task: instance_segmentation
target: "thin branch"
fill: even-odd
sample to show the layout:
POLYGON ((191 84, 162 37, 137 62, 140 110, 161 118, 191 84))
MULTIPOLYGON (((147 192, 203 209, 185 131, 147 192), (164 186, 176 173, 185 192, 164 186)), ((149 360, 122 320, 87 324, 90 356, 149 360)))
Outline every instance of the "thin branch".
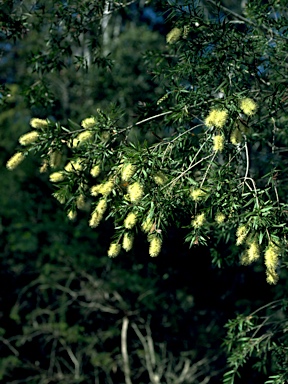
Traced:
POLYGON ((117 134, 123 133, 129 129, 134 128, 132 127, 140 125, 148 121, 153 120, 159 117, 169 114, 171 114, 173 111, 170 110, 153 116, 151 116, 138 122, 132 124, 124 128, 117 132, 117 134))
POLYGON ((272 309, 273 308, 279 304, 283 301, 283 299, 280 299, 273 301, 255 310, 254 312, 250 313, 249 317, 254 315, 258 312, 264 309, 269 307, 270 305, 272 309))
POLYGON ((152 384, 159 384, 159 379, 158 375, 154 373, 151 361, 151 352, 150 352, 148 344, 145 338, 142 334, 138 327, 135 323, 132 323, 132 328, 133 328, 141 343, 144 349, 145 354, 146 366, 149 375, 150 381, 151 379, 152 384))
POLYGON ((71 348, 67 346, 66 349, 67 352, 70 358, 74 365, 75 370, 74 371, 74 376, 76 380, 80 378, 80 364, 73 352, 71 348))
POLYGON ((245 143, 246 159, 246 170, 244 178, 245 181, 248 175, 249 169, 249 154, 248 150, 247 141, 245 137, 245 143))
POLYGON ((252 21, 246 18, 231 10, 220 4, 213 0, 206 0, 210 3, 217 7, 218 7, 224 11, 234 16, 235 18, 247 23, 254 26, 255 27, 257 27, 257 25, 252 21))
POLYGON ((205 181, 208 174, 210 168, 214 160, 217 153, 216 150, 206 170, 202 181, 200 185, 200 189, 201 189, 205 181))
POLYGON ((128 353, 127 348, 127 332, 129 321, 128 317, 124 317, 123 320, 122 324, 121 337, 121 350, 123 362, 123 368, 125 379, 125 383, 128 384, 132 384, 131 378, 131 374, 130 370, 128 353))
POLYGON ((176 182, 176 181, 182 177, 189 171, 197 165, 204 161, 205 160, 213 156, 215 154, 211 154, 201 159, 197 162, 194 165, 193 163, 195 159, 201 150, 205 143, 204 143, 197 152, 193 159, 192 160, 188 168, 185 170, 178 176, 170 182, 163 187, 163 189, 167 187, 171 184, 173 183, 173 186, 176 182))
POLYGON ((153 339, 152 340, 151 330, 149 325, 146 325, 145 330, 146 328, 147 337, 147 341, 150 353, 152 367, 155 367, 156 363, 155 353, 153 339))
MULTIPOLYGON (((272 130, 273 135, 272 148, 272 153, 274 156, 275 152, 275 147, 276 149, 275 141, 275 137, 278 129, 277 128, 274 117, 272 117, 273 127, 273 132, 272 130)), ((275 182, 273 182, 274 192, 275 192, 276 198, 279 207, 280 200, 279 202, 279 197, 277 187, 277 180, 275 180, 275 182)), ((273 176, 272 177, 272 182, 273 180, 274 181, 273 176)), ((274 161, 273 162, 274 164, 274 161)))
POLYGON ((13 347, 9 341, 10 340, 5 339, 2 337, 1 336, 0 341, 1 341, 13 352, 15 356, 19 356, 19 352, 13 347))
MULTIPOLYGON (((213 0, 207 0, 207 2, 208 2, 228 13, 232 15, 237 19, 249 24, 258 29, 263 29, 272 33, 273 33, 273 29, 266 26, 262 24, 263 25, 259 26, 253 22, 254 21, 248 19, 229 9, 213 0)), ((277 32, 276 36, 282 38, 286 40, 288 39, 286 36, 280 35, 277 32)), ((275 30, 274 33, 275 35, 275 30)))
POLYGON ((139 0, 133 0, 129 1, 129 2, 125 4, 121 3, 123 4, 117 4, 117 3, 113 5, 116 5, 116 8, 106 12, 106 15, 109 15, 113 13, 130 5, 138 1, 139 0))
POLYGON ((255 181, 251 178, 250 177, 246 177, 246 179, 245 178, 244 182, 249 188, 251 190, 249 185, 248 184, 246 180, 247 180, 251 181, 252 184, 254 189, 255 195, 255 197, 257 208, 261 207, 260 206, 258 197, 257 192, 255 181))
POLYGON ((174 111, 167 111, 162 113, 161 113, 157 115, 155 115, 140 121, 134 124, 133 124, 127 128, 132 128, 135 124, 136 126, 146 122, 157 118, 168 114, 170 114, 174 111))

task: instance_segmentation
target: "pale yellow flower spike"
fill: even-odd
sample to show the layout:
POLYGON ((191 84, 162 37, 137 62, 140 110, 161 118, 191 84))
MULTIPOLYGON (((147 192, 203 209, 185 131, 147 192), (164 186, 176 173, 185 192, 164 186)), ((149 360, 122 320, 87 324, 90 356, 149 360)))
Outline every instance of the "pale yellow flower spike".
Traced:
POLYGON ((228 112, 225 110, 212 109, 209 114, 205 119, 204 121, 206 126, 212 128, 212 127, 221 128, 224 126, 228 117, 228 112))
POLYGON ((47 160, 44 160, 40 168, 39 167, 39 172, 42 173, 46 173, 48 170, 48 165, 49 165, 47 160))
POLYGON ((123 238, 123 242, 122 246, 125 251, 127 252, 131 250, 133 246, 133 242, 134 238, 132 234, 128 233, 125 233, 123 238))
POLYGON ((27 133, 19 137, 19 143, 24 146, 31 144, 38 140, 39 137, 39 133, 36 131, 31 131, 27 133))
POLYGON ((240 130, 237 128, 235 128, 232 132, 230 136, 230 140, 233 145, 237 145, 241 143, 242 139, 242 135, 240 130))
POLYGON ((107 196, 112 192, 114 185, 113 181, 111 180, 109 180, 103 184, 101 184, 101 187, 99 191, 102 195, 107 196))
POLYGON ((89 118, 84 119, 81 123, 81 126, 85 129, 91 128, 95 126, 96 124, 96 119, 93 117, 89 118))
POLYGON ((172 44, 176 42, 180 39, 182 32, 182 30, 181 29, 176 27, 177 28, 174 28, 168 33, 166 37, 166 41, 168 44, 172 44))
POLYGON ((60 182, 64 180, 65 176, 63 173, 64 172, 55 172, 49 175, 51 176, 49 177, 51 182, 55 183, 60 182))
POLYGON ((226 218, 224 214, 220 212, 218 212, 215 217, 215 220, 217 224, 221 224, 225 221, 225 217, 226 218))
POLYGON ((124 227, 128 229, 132 229, 135 225, 137 221, 137 215, 135 213, 131 212, 127 215, 127 216, 124 221, 124 227))
POLYGON ((222 152, 224 148, 224 137, 221 135, 217 135, 213 137, 213 142, 214 142, 213 146, 213 150, 216 152, 222 152))
POLYGON ((257 241, 254 241, 249 244, 249 247, 247 251, 247 258, 250 264, 258 259, 260 256, 259 243, 258 245, 257 241))
POLYGON ((205 220, 205 213, 203 213, 198 215, 197 215, 195 219, 192 221, 192 225, 194 228, 198 228, 202 226, 204 224, 205 220))
POLYGON ((150 232, 151 229, 153 225, 153 220, 151 218, 147 218, 142 224, 141 227, 144 233, 146 233, 150 232))
POLYGON ((162 240, 158 237, 154 236, 150 242, 149 251, 149 255, 152 257, 157 257, 159 254, 161 250, 162 244, 162 240))
POLYGON ((83 164, 82 166, 81 161, 78 157, 78 159, 68 162, 64 169, 68 172, 72 172, 81 171, 83 168, 83 164))
POLYGON ((113 258, 118 256, 121 250, 121 244, 113 243, 111 243, 108 251, 108 256, 112 258, 113 258))
POLYGON ((129 181, 134 174, 136 170, 134 165, 130 163, 129 163, 125 165, 124 165, 122 169, 121 176, 121 180, 124 181, 129 181))
POLYGON ((13 170, 24 160, 25 156, 22 152, 17 152, 8 160, 6 164, 6 168, 9 170, 13 170))
POLYGON ((30 120, 30 124, 32 128, 37 129, 43 129, 47 127, 48 125, 47 121, 42 119, 37 118, 33 118, 30 120))
POLYGON ((93 175, 91 176, 95 178, 100 174, 101 170, 100 165, 96 165, 91 169, 90 174, 93 175))
POLYGON ((68 219, 72 221, 73 220, 76 218, 77 214, 77 213, 76 211, 70 210, 67 215, 68 219))
POLYGON ((269 271, 271 270, 266 270, 266 279, 267 283, 272 285, 273 283, 273 285, 277 284, 277 283, 279 279, 279 277, 275 270, 269 271))
POLYGON ((77 145, 81 145, 82 143, 87 142, 92 140, 94 135, 93 136, 93 132, 89 131, 83 131, 85 132, 81 132, 74 140, 73 138, 72 147, 76 147, 77 145))
POLYGON ((258 108, 256 103, 252 99, 248 98, 245 98, 240 101, 240 107, 243 112, 248 116, 251 116, 255 114, 258 108))
POLYGON ((96 210, 94 210, 89 221, 89 225, 91 228, 95 228, 99 225, 101 220, 103 216, 104 215, 100 213, 96 210))
POLYGON ((130 199, 132 203, 138 203, 141 199, 142 198, 144 193, 142 185, 138 182, 136 182, 134 183, 128 187, 128 192, 130 196, 130 199))
POLYGON ((165 175, 161 172, 159 172, 153 177, 156 184, 162 186, 160 185, 164 185, 167 181, 168 180, 166 175, 165 175))
POLYGON ((92 196, 96 196, 100 193, 102 186, 102 184, 97 184, 99 185, 92 186, 90 190, 92 196))
POLYGON ((83 210, 85 209, 87 204, 86 205, 85 196, 82 194, 78 196, 76 201, 76 205, 78 209, 83 210))
POLYGON ((60 152, 56 150, 57 151, 55 151, 51 153, 50 154, 50 158, 49 163, 51 167, 52 168, 56 168, 60 166, 62 158, 62 156, 60 152))
POLYGON ((236 244, 237 246, 242 244, 244 241, 248 233, 247 229, 245 225, 242 225, 238 227, 236 233, 237 241, 236 239, 236 244))
POLYGON ((278 259, 280 252, 280 248, 271 242, 268 246, 265 251, 264 260, 265 258, 265 264, 268 270, 270 271, 274 270, 275 272, 278 263, 278 259))
POLYGON ((105 212, 107 208, 107 202, 105 198, 101 198, 103 199, 100 199, 96 207, 95 212, 96 210, 99 214, 103 215, 105 212))
POLYGON ((202 200, 200 199, 206 195, 206 193, 200 189, 193 189, 190 191, 190 195, 193 201, 197 201, 202 200))

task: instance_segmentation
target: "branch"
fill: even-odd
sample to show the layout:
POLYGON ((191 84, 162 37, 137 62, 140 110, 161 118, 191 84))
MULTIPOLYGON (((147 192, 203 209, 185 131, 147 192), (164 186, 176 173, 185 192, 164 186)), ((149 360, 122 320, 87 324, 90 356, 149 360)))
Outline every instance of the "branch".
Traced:
POLYGON ((123 320, 122 324, 121 337, 121 350, 123 362, 123 367, 125 379, 125 383, 128 384, 132 384, 131 377, 131 375, 129 363, 129 359, 127 349, 127 332, 129 321, 128 317, 124 317, 123 320))
POLYGON ((74 365, 75 369, 74 372, 74 376, 76 380, 80 378, 80 366, 79 362, 73 352, 70 347, 67 346, 66 349, 69 356, 74 365))
MULTIPOLYGON (((248 19, 229 9, 213 0, 207 0, 208 3, 210 3, 226 12, 232 15, 237 19, 249 24, 258 29, 263 29, 270 32, 275 33, 272 29, 262 24, 263 25, 259 26, 252 21, 253 20, 248 19)), ((282 38, 286 40, 288 39, 286 36, 280 35, 277 32, 276 36, 282 38)))
POLYGON ((5 339, 2 337, 0 337, 0 341, 1 341, 13 352, 15 356, 19 356, 19 352, 13 347, 9 341, 10 340, 5 339))
POLYGON ((246 159, 246 170, 244 178, 244 180, 246 180, 248 176, 249 168, 249 154, 248 150, 247 141, 245 137, 245 143, 246 159))
POLYGON ((151 356, 151 351, 147 342, 145 338, 142 334, 138 327, 135 323, 132 323, 132 328, 133 328, 141 343, 144 349, 145 354, 146 366, 149 375, 150 381, 151 379, 152 384, 158 384, 160 383, 159 379, 160 379, 158 375, 154 373, 152 365, 151 356))

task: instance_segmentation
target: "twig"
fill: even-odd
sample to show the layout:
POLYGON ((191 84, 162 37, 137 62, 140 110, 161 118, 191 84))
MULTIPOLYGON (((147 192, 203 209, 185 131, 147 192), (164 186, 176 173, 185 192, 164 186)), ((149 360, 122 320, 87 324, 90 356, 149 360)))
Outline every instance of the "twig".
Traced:
POLYGON ((206 170, 202 181, 200 185, 200 189, 201 189, 204 183, 210 168, 215 158, 217 152, 215 150, 215 152, 212 159, 211 160, 206 170))
POLYGON ((19 352, 13 347, 9 341, 10 340, 5 339, 2 337, 1 336, 0 341, 1 341, 13 352, 15 356, 19 356, 19 352))
POLYGON ((144 349, 145 354, 146 366, 149 375, 150 381, 151 379, 152 384, 158 384, 160 383, 158 375, 154 373, 151 360, 151 352, 149 348, 148 344, 145 338, 142 334, 138 327, 135 323, 132 323, 132 328, 133 328, 141 343, 144 349))
POLYGON ((252 190, 250 186, 248 184, 246 180, 250 180, 252 184, 254 189, 256 202, 257 208, 261 207, 260 206, 258 197, 257 192, 255 181, 251 178, 250 177, 246 177, 246 179, 244 179, 244 183, 247 185, 251 192, 251 190, 252 190))
POLYGON ((150 353, 151 361, 152 368, 153 367, 155 367, 156 363, 155 353, 153 339, 152 340, 151 330, 149 325, 146 325, 145 330, 146 328, 147 337, 147 341, 150 353))
POLYGON ((74 376, 76 380, 80 378, 80 366, 79 362, 73 352, 71 348, 67 346, 66 345, 66 350, 70 358, 74 365, 74 376))
POLYGON ((124 128, 117 132, 117 134, 119 134, 128 130, 129 129, 134 128, 132 127, 137 126, 146 122, 157 118, 168 114, 171 114, 173 111, 170 110, 153 116, 151 116, 138 122, 132 124, 124 128))
POLYGON ((245 137, 245 143, 246 159, 246 170, 244 178, 244 182, 245 181, 248 175, 249 169, 249 154, 248 150, 247 141, 245 137))
MULTIPOLYGON (((261 29, 263 29, 272 33, 274 33, 273 32, 272 28, 267 27, 264 25, 259 26, 253 22, 254 21, 248 19, 229 9, 213 0, 206 0, 210 3, 218 7, 224 11, 232 15, 237 19, 241 20, 246 23, 251 25, 256 28, 261 29)), ((288 39, 286 36, 280 35, 277 32, 276 36, 282 38, 286 40, 288 39)))
POLYGON ((135 124, 136 126, 146 122, 157 118, 168 114, 170 114, 174 111, 167 111, 162 113, 161 113, 157 115, 155 115, 140 121, 134 124, 133 124, 127 128, 132 128, 135 124))
POLYGON ((157 144, 153 149, 154 152, 158 147, 163 145, 167 145, 167 147, 164 152, 162 158, 162 163, 163 163, 167 152, 169 149, 172 143, 179 139, 181 136, 185 135, 195 129, 205 124, 199 124, 197 125, 192 127, 184 132, 183 132, 174 138, 173 140, 169 141, 163 141, 157 144))
POLYGON ((276 300, 264 305, 261 307, 255 310, 254 312, 250 313, 249 317, 254 315, 258 312, 270 306, 272 307, 270 308, 274 308, 275 305, 280 304, 283 300, 284 299, 280 299, 276 300))
MULTIPOLYGON (((273 127, 273 132, 272 149, 272 153, 274 156, 275 152, 275 147, 276 149, 275 141, 275 137, 277 130, 277 129, 274 117, 272 117, 273 127)), ((274 181, 276 182, 273 182, 274 180, 272 175, 272 181, 274 185, 273 185, 276 198, 279 207, 280 200, 279 202, 279 197, 277 187, 277 180, 274 181)), ((273 162, 274 164, 274 161, 273 162)))
POLYGON ((175 184, 177 180, 184 176, 187 172, 200 163, 205 160, 209 158, 215 154, 211 154, 201 159, 197 162, 194 165, 193 163, 197 156, 201 150, 205 143, 203 143, 199 150, 198 150, 196 154, 192 160, 188 168, 185 170, 178 176, 170 182, 163 187, 163 189, 167 187, 171 184, 173 183, 173 185, 175 184))
POLYGON ((121 350, 123 362, 123 368, 125 379, 125 383, 128 384, 132 384, 131 378, 131 374, 130 370, 128 353, 127 348, 127 332, 129 321, 128 317, 124 317, 123 320, 122 324, 121 337, 121 350))

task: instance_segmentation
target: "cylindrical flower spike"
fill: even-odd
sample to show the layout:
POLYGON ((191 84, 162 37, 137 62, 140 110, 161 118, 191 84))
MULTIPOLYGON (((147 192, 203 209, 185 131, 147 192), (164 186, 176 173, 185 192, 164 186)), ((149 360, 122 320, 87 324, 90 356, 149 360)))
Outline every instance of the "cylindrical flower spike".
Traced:
POLYGON ((6 164, 6 168, 9 170, 13 170, 24 160, 25 156, 22 152, 17 152, 8 160, 6 164))
POLYGON ((108 251, 108 256, 112 258, 117 257, 119 254, 121 250, 121 244, 115 243, 111 243, 108 251))
POLYGON ((30 124, 32 128, 37 129, 44 129, 48 126, 48 122, 46 120, 37 118, 33 118, 30 120, 30 124))
POLYGON ((203 214, 198 214, 194 220, 192 221, 192 225, 194 228, 198 228, 202 226, 204 224, 205 220, 205 213, 201 213, 203 214))
POLYGON ((177 28, 174 28, 168 33, 166 37, 166 41, 168 44, 172 44, 176 42, 180 39, 182 32, 182 30, 181 29, 176 27, 177 28))
POLYGON ((218 212, 215 217, 215 219, 216 223, 221 224, 225 221, 225 217, 226 218, 224 214, 220 212, 218 212))
POLYGON ((141 227, 144 233, 146 233, 150 232, 151 228, 152 230, 153 224, 153 220, 151 218, 147 218, 142 224, 141 227))
POLYGON ((81 122, 81 126, 85 129, 87 129, 91 128, 95 126, 97 121, 96 120, 94 117, 90 117, 85 119, 81 122))
POLYGON ((129 181, 134 174, 136 170, 134 165, 130 163, 124 165, 122 169, 121 176, 122 181, 129 181))
POLYGON ((159 254, 161 250, 162 245, 162 241, 159 237, 155 236, 154 235, 150 242, 149 251, 149 255, 152 257, 157 257, 159 254))
POLYGON ((63 173, 64 172, 55 172, 51 174, 50 175, 50 181, 54 183, 60 182, 64 180, 65 176, 63 173))
POLYGON ((137 221, 137 216, 134 212, 130 212, 127 216, 124 221, 124 227, 128 229, 132 229, 135 225, 137 221))
POLYGON ((55 168, 59 167, 61 163, 62 157, 61 153, 58 151, 56 150, 51 153, 50 154, 50 158, 49 163, 51 167, 51 168, 55 168))
POLYGON ((241 225, 237 228, 236 235, 237 238, 236 245, 241 245, 244 241, 248 233, 248 231, 245 225, 241 225))
POLYGON ((91 176, 95 178, 100 174, 101 170, 100 165, 98 164, 96 165, 91 169, 90 174, 93 175, 91 176))
POLYGON ((213 138, 214 145, 213 146, 213 150, 216 152, 222 152, 224 148, 224 137, 221 135, 215 135, 213 138))
POLYGON ((240 101, 240 106, 241 110, 248 116, 251 116, 255 114, 257 110, 257 104, 252 99, 248 98, 245 98, 240 101))
POLYGON ((31 144, 38 140, 39 136, 39 133, 36 131, 31 131, 27 133, 19 137, 19 143, 24 146, 30 145, 31 144))
POLYGON ((134 238, 132 234, 128 233, 125 233, 123 238, 123 242, 122 246, 125 251, 127 252, 131 250, 133 246, 133 242, 134 238))
POLYGON ((205 119, 204 121, 206 126, 212 128, 212 127, 221 128, 224 126, 228 117, 228 112, 225 110, 212 109, 209 114, 205 119))
POLYGON ((128 192, 130 196, 130 199, 132 203, 136 203, 137 204, 141 199, 144 193, 142 185, 138 182, 136 182, 134 183, 128 187, 128 192))

